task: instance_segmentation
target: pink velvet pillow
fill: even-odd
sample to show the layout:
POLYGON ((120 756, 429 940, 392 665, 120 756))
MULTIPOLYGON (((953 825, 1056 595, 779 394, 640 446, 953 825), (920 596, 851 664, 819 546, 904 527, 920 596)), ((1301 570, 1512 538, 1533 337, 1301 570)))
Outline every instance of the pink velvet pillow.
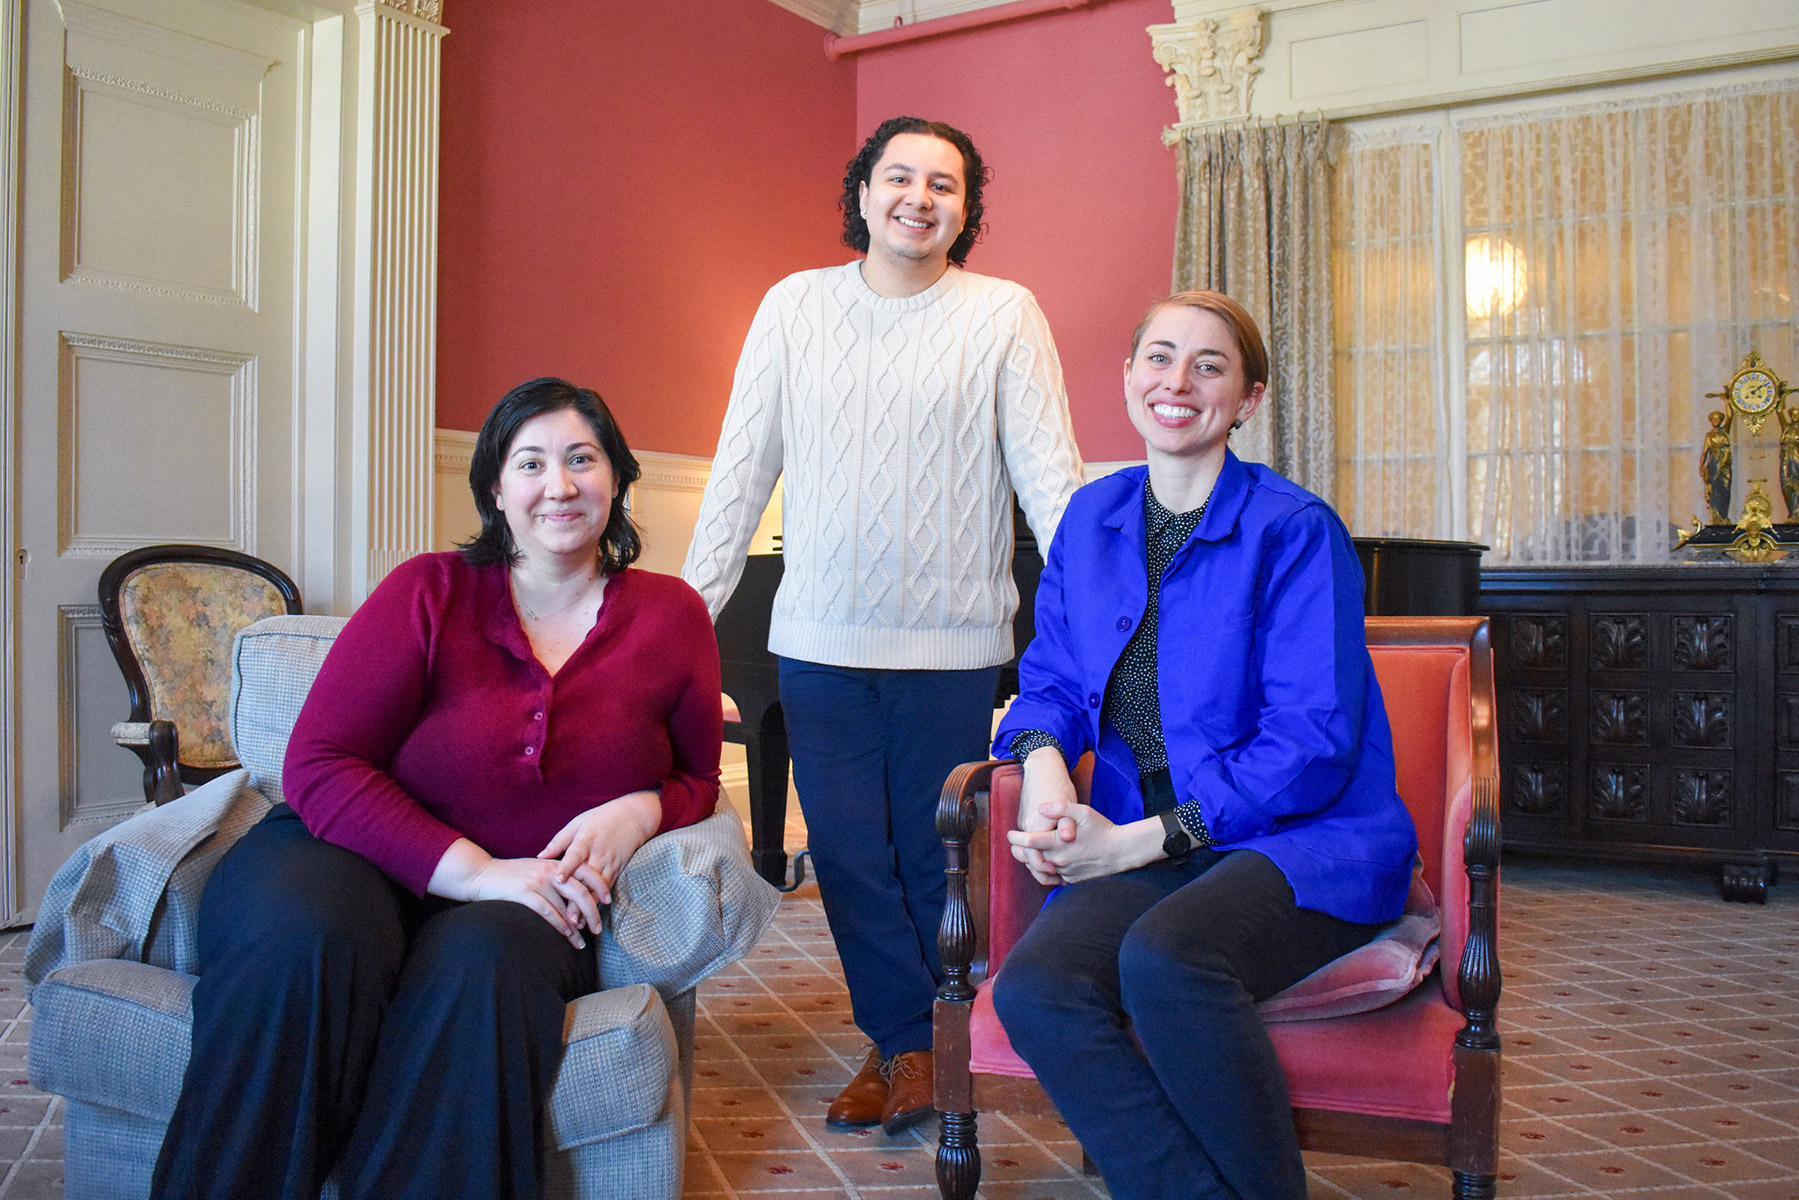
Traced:
POLYGON ((1372 941, 1343 956, 1258 1005, 1258 1011, 1266 1022, 1294 1021, 1335 1017, 1372 1010, 1401 999, 1429 974, 1439 957, 1440 911, 1423 876, 1422 860, 1416 862, 1409 894, 1401 918, 1381 931, 1372 941))

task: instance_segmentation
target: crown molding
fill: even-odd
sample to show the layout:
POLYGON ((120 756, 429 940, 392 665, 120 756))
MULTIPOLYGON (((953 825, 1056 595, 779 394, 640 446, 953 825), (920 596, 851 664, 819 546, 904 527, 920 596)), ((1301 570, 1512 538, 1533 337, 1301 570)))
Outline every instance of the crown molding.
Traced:
POLYGON ((774 4, 819 26, 828 32, 842 36, 859 32, 858 27, 860 0, 770 0, 774 4))
POLYGON ((886 30, 899 25, 916 25, 927 21, 1001 6, 1012 0, 770 0, 776 5, 808 20, 835 35, 848 36, 886 30))

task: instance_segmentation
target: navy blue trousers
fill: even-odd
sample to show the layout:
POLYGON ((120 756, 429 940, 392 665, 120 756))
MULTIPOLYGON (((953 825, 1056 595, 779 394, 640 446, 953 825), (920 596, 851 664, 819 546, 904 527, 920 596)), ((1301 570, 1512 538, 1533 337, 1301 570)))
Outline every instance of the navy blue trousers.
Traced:
POLYGON ((203 893, 199 924, 201 973, 194 992, 193 1054, 156 1167, 151 1195, 159 1200, 312 1200, 335 1168, 346 1200, 442 1200, 447 1197, 535 1198, 542 1194, 543 1112, 560 1063, 566 1003, 597 988, 596 949, 576 950, 537 913, 508 900, 461 903, 413 896, 364 857, 314 838, 287 806, 278 806, 224 856, 203 893))
POLYGON ((782 658, 779 665, 781 695, 794 774, 825 911, 845 974, 857 1026, 888 1056, 932 1047, 931 1010, 942 972, 936 941, 945 901, 944 852, 935 829, 935 806, 945 778, 957 764, 987 759, 998 667, 961 671, 863 669, 828 666, 782 658))
POLYGON ((1356 924, 1296 906, 1290 885, 1269 858, 1251 851, 1222 853, 1203 848, 1188 856, 1065 887, 1051 899, 1004 961, 994 984, 994 1006, 1013 1046, 1027 1062, 1118 1200, 1305 1200, 1306 1184, 1286 1087, 1271 1041, 1254 1005, 1370 939, 1380 926, 1356 924))

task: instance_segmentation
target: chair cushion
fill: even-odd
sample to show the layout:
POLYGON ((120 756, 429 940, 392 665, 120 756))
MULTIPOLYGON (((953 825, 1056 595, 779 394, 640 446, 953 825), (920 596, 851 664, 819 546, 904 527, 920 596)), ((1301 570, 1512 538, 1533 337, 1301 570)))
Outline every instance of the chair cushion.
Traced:
MULTIPOLYGON (((1275 1023, 1267 1026, 1296 1106, 1442 1122, 1450 1119, 1449 1097, 1454 1076, 1453 1039, 1464 1023, 1463 1015, 1445 1003, 1440 987, 1422 987, 1396 1003, 1374 1011, 1336 1018, 1275 1023)), ((989 980, 978 987, 970 1022, 970 1068, 977 1073, 1032 1079, 1034 1073, 1012 1048, 993 1009, 989 980)))
MULTIPOLYGON (((35 991, 29 1054, 31 1084, 43 1091, 157 1121, 168 1121, 179 1095, 190 1053, 193 976, 125 960, 94 960, 63 967, 46 978, 35 991)), ((568 1006, 564 1051, 548 1114, 556 1148, 565 1149, 641 1128, 661 1119, 669 1103, 679 1055, 671 1020, 654 987, 638 984, 590 994, 568 1006)))
POLYGON ((256 622, 237 635, 232 661, 231 737, 239 760, 250 773, 250 780, 276 803, 282 802, 280 780, 288 740, 310 687, 346 618, 326 616, 281 615, 256 622))
POLYGON ((1422 859, 1416 862, 1404 914, 1366 944, 1332 961, 1312 974, 1258 1005, 1258 1010, 1266 1022, 1321 1019, 1368 1011, 1394 1002, 1407 994, 1431 972, 1439 957, 1440 912, 1424 880, 1422 859))
POLYGON ((1453 1041, 1466 1019, 1446 1002, 1439 986, 1419 987, 1401 1001, 1373 1011, 1331 1019, 1271 1024, 1268 1029, 1288 1082, 1293 1106, 1363 1113, 1444 1123, 1450 1120, 1450 1094, 1454 1078, 1453 1041))

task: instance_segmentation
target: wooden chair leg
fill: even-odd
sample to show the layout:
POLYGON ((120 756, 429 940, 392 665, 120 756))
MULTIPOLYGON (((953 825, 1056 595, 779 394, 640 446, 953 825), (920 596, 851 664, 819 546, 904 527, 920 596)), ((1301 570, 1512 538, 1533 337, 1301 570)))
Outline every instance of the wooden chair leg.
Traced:
POLYGON ((977 1118, 975 1112, 943 1112, 940 1116, 940 1140, 935 1163, 936 1176, 942 1200, 973 1200, 980 1180, 982 1167, 978 1143, 977 1118))
POLYGON ((1494 1175, 1468 1173, 1457 1171, 1452 1173, 1454 1200, 1496 1200, 1496 1179, 1494 1175))

